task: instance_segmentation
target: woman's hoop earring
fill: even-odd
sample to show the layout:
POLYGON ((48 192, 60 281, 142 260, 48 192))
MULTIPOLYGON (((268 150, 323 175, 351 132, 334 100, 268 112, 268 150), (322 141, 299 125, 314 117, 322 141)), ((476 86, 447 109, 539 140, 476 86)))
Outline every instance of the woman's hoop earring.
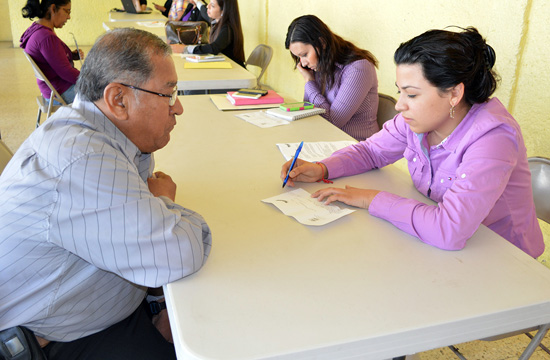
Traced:
POLYGON ((451 106, 449 113, 450 114, 450 118, 453 118, 454 120, 455 110, 454 112, 455 106, 453 106, 455 105, 451 106))

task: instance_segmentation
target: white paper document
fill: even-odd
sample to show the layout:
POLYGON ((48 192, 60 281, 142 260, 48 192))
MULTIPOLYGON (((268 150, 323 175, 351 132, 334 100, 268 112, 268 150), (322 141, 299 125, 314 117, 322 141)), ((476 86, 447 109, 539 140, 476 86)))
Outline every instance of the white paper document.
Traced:
POLYGON ((137 25, 153 28, 156 28, 165 27, 165 22, 157 21, 144 21, 140 22, 137 22, 137 25))
MULTIPOLYGON (((349 140, 347 141, 321 142, 315 142, 311 143, 305 142, 298 158, 311 162, 320 161, 330 156, 334 152, 350 145, 357 143, 356 141, 349 140)), ((293 157, 299 144, 300 143, 283 143, 277 145, 282 154, 287 161, 293 157)))
POLYGON ((255 111, 257 112, 252 112, 235 115, 235 116, 252 124, 262 128, 266 128, 283 125, 287 125, 291 122, 275 117, 269 116, 263 111, 255 111))
POLYGON ((296 220, 305 225, 319 226, 324 225, 340 218, 355 211, 350 209, 343 209, 335 205, 325 205, 314 198, 305 190, 300 188, 287 192, 261 201, 273 204, 286 215, 294 217, 296 220))

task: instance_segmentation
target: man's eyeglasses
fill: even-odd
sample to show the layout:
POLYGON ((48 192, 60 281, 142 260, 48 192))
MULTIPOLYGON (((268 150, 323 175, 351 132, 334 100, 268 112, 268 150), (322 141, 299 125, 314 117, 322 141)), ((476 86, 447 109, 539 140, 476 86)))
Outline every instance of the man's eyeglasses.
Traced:
POLYGON ((169 102, 169 106, 174 106, 175 103, 177 99, 177 93, 178 91, 177 86, 174 90, 172 94, 165 94, 159 93, 144 89, 131 85, 120 83, 120 84, 129 88, 141 91, 160 96, 161 97, 167 97, 170 99, 169 102))

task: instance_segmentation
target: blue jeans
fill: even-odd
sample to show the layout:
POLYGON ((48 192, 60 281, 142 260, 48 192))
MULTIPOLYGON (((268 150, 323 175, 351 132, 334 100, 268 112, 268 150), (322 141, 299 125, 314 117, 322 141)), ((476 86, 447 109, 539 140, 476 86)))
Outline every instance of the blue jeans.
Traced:
MULTIPOLYGON (((74 100, 75 96, 76 96, 75 85, 72 85, 71 87, 64 92, 61 96, 63 99, 67 104, 71 104, 74 100)), ((56 100, 54 100, 54 105, 62 105, 56 100)), ((49 99, 44 97, 46 104, 49 104, 49 99)))

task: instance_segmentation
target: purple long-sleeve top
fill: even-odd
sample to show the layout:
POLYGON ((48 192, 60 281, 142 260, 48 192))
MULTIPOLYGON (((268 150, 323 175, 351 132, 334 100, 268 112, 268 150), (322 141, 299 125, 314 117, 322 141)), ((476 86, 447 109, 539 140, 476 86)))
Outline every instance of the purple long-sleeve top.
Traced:
POLYGON ((377 194, 369 206, 369 213, 390 222, 402 230, 417 237, 424 242, 445 250, 458 250, 463 248, 468 240, 482 223, 533 257, 541 255, 544 250, 543 238, 536 215, 531 186, 531 177, 520 127, 498 99, 494 98, 485 103, 473 105, 467 115, 452 133, 440 144, 429 147, 425 134, 413 133, 400 114, 386 123, 381 131, 365 141, 336 152, 322 162, 327 166, 330 178, 356 174, 393 163, 404 156, 407 160, 409 172, 416 188, 423 194, 435 201, 438 205, 430 205, 383 191, 377 194))
MULTIPOLYGON (((34 22, 22 35, 20 41, 20 46, 26 53, 30 55, 59 94, 63 94, 67 90, 76 83, 80 71, 74 67, 72 53, 68 46, 58 37, 52 29, 34 22)), ((44 97, 49 99, 51 92, 45 82, 37 79, 37 83, 41 92, 44 97)))
POLYGON ((321 116, 359 141, 363 140, 376 133, 379 129, 376 118, 378 105, 378 83, 375 66, 366 59, 361 59, 346 65, 336 64, 335 78, 333 86, 325 90, 325 95, 322 94, 319 75, 315 75, 315 81, 308 81, 305 85, 304 100, 312 103, 317 107, 326 109, 326 113, 321 116))

